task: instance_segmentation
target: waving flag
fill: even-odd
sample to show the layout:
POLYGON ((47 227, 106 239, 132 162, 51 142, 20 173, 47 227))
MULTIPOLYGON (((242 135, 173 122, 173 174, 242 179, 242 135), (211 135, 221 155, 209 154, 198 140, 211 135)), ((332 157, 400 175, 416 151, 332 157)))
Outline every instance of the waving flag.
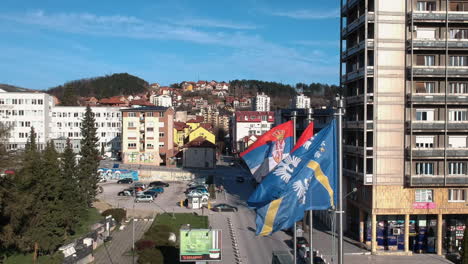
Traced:
POLYGON ((243 152, 240 155, 246 163, 257 182, 261 182, 263 178, 287 156, 288 156, 293 146, 293 121, 289 121, 273 128, 258 138, 256 142, 243 152))
MULTIPOLYGON (((275 200, 271 197, 279 197, 282 192, 286 189, 286 184, 289 180, 288 173, 294 169, 300 162, 297 158, 293 158, 289 156, 282 161, 282 168, 276 168, 265 177, 261 184, 257 188, 255 192, 251 196, 247 202, 250 207, 261 207, 273 200, 275 200)), ((296 157, 302 155, 307 151, 311 144, 313 139, 313 123, 310 123, 297 142, 296 146, 291 151, 296 157)))
POLYGON ((323 210, 335 206, 337 181, 337 153, 336 122, 332 121, 330 125, 318 133, 315 137, 310 139, 287 158, 295 162, 289 163, 283 161, 272 173, 268 175, 264 182, 271 177, 275 176, 279 178, 284 182, 285 188, 280 191, 272 187, 277 192, 272 192, 265 194, 262 198, 265 200, 269 199, 269 203, 259 203, 257 209, 257 235, 268 235, 279 230, 291 227, 297 221, 303 218, 305 210, 323 210))

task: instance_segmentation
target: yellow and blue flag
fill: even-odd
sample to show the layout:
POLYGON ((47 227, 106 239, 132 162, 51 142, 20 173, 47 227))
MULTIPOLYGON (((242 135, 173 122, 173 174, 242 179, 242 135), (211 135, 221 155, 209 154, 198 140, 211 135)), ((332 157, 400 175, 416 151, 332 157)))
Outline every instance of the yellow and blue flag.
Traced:
POLYGON ((250 206, 256 208, 257 216, 256 222, 257 228, 257 235, 268 235, 279 230, 291 227, 296 222, 303 218, 305 210, 324 210, 334 206, 337 199, 337 165, 338 161, 336 121, 334 120, 329 125, 307 141, 287 158, 280 163, 267 177, 260 185, 263 188, 258 188, 250 198, 248 202, 250 206), (278 184, 271 185, 274 181, 278 184))

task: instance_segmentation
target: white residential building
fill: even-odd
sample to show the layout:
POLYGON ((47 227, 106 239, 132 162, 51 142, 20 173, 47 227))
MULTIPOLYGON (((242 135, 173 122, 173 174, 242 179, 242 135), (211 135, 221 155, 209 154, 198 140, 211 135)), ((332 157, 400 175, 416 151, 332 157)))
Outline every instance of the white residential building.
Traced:
POLYGON ((241 152, 245 150, 247 146, 245 142, 244 138, 252 135, 259 136, 263 134, 271 129, 275 120, 274 116, 274 112, 264 111, 260 112, 256 111, 236 111, 232 121, 233 149, 237 151, 237 152, 241 152))
POLYGON ((156 96, 152 96, 151 101, 154 105, 158 106, 167 107, 172 107, 172 97, 169 95, 164 94, 162 95, 156 96))
POLYGON ((53 97, 45 93, 19 92, 6 92, 0 89, 0 122, 10 127, 7 146, 8 149, 23 149, 29 137, 31 127, 34 127, 36 132, 37 142, 39 149, 43 149, 45 147, 45 143, 49 140, 49 114, 54 105, 54 101, 53 97))
POLYGON ((270 111, 270 97, 264 93, 258 94, 258 92, 255 98, 254 111, 270 111))
MULTIPOLYGON (((79 152, 80 147, 78 143, 82 138, 81 131, 81 122, 84 116, 87 107, 71 106, 57 106, 52 108, 50 122, 50 139, 54 140, 56 147, 60 153, 63 149, 66 138, 70 138, 73 143, 74 152, 79 152)), ((98 146, 100 151, 103 147, 106 155, 115 155, 120 151, 121 120, 121 107, 92 107, 91 109, 94 114, 96 127, 97 127, 97 135, 99 139, 98 146)))
POLYGON ((303 94, 297 94, 293 99, 292 104, 292 108, 299 109, 306 109, 310 108, 310 97, 306 96, 303 94))

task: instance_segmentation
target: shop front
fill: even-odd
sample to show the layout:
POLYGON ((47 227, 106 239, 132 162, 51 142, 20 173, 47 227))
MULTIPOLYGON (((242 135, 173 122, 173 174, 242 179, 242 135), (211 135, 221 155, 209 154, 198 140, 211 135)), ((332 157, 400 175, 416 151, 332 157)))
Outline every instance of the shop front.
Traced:
POLYGON ((436 253, 437 237, 437 215, 411 215, 409 223, 409 250, 415 253, 436 253))
POLYGON ((443 234, 444 240, 443 247, 444 253, 448 254, 459 253, 462 245, 464 235, 464 231, 466 227, 467 215, 457 214, 459 215, 444 215, 443 220, 443 230, 446 234, 443 234))
POLYGON ((377 250, 394 251, 404 251, 404 236, 405 230, 404 219, 405 219, 404 215, 378 215, 377 218, 376 234, 377 236, 377 250))

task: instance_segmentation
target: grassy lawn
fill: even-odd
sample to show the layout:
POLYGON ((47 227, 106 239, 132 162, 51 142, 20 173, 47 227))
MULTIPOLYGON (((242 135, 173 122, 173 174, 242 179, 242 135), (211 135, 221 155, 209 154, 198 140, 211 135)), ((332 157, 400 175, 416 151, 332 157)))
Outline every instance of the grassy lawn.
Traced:
POLYGON ((152 242, 156 246, 143 248, 138 252, 139 256, 138 263, 173 264, 179 263, 179 247, 178 242, 174 243, 168 241, 170 233, 174 233, 177 237, 177 241, 179 241, 179 231, 182 226, 188 224, 194 229, 201 228, 208 228, 209 225, 207 216, 200 216, 189 213, 178 213, 174 214, 174 218, 171 214, 166 213, 156 216, 156 219, 140 241, 152 242))

